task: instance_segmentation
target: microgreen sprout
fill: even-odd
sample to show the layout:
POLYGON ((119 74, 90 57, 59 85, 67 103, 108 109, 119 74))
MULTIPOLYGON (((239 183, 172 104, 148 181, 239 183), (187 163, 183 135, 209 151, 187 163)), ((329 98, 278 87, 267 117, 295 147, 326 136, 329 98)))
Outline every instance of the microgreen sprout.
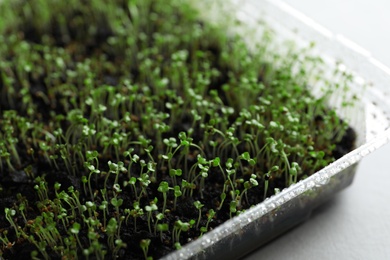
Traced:
POLYGON ((230 213, 230 218, 232 218, 232 214, 237 212, 237 203, 238 205, 237 201, 233 200, 230 202, 230 209, 229 207, 230 213))
POLYGON ((79 238, 79 236, 81 225, 79 223, 75 222, 70 229, 70 231, 75 237, 80 248, 84 248, 83 247, 79 238))
POLYGON ((178 242, 179 242, 180 238, 180 233, 184 231, 185 232, 187 232, 188 231, 190 227, 190 223, 186 222, 182 222, 181 220, 177 220, 174 225, 174 227, 172 233, 172 240, 178 242))
POLYGON ((209 224, 213 219, 216 214, 216 212, 212 209, 210 209, 207 214, 207 221, 206 226, 202 226, 200 229, 201 233, 201 235, 206 232, 208 231, 209 225, 209 224))
POLYGON ((182 192, 180 186, 176 185, 175 187, 174 185, 174 203, 173 210, 176 210, 177 200, 178 197, 182 196, 182 192))
POLYGON ((202 210, 201 210, 204 205, 205 204, 203 204, 199 201, 195 201, 194 204, 194 206, 198 209, 199 213, 198 219, 196 225, 197 229, 199 225, 200 224, 201 218, 202 210))
POLYGON ((158 191, 162 193, 163 193, 163 199, 164 199, 163 203, 163 207, 162 212, 164 213, 166 208, 167 200, 167 194, 170 187, 169 186, 168 182, 162 181, 164 182, 161 182, 158 188, 158 191))
POLYGON ((20 235, 19 227, 14 221, 13 217, 15 216, 16 212, 14 209, 6 208, 5 209, 5 217, 11 225, 13 228, 15 232, 17 237, 21 236, 20 235))
POLYGON ((164 223, 163 224, 159 224, 157 225, 157 229, 160 233, 160 239, 162 242, 163 238, 163 232, 167 232, 169 229, 169 228, 168 224, 164 223))
POLYGON ((147 211, 147 220, 148 224, 149 232, 152 233, 151 222, 153 221, 152 219, 152 215, 153 211, 157 211, 158 209, 157 204, 156 206, 157 199, 154 199, 156 200, 150 202, 150 205, 146 205, 145 208, 146 213, 147 211))
POLYGON ((118 222, 117 222, 116 218, 111 218, 108 222, 106 229, 106 232, 108 236, 108 244, 111 249, 115 248, 115 236, 117 233, 118 226, 118 222))
MULTIPOLYGON (((245 196, 248 204, 249 204, 247 196, 247 192, 250 188, 258 186, 258 181, 256 180, 257 176, 255 174, 251 174, 249 181, 245 181, 244 184, 244 189, 241 194, 240 201, 244 195, 245 196)), ((240 206, 241 202, 241 200, 239 203, 240 206)))
POLYGON ((149 259, 148 256, 149 246, 151 242, 151 240, 149 239, 142 239, 140 242, 140 246, 143 252, 144 256, 146 260, 149 259))
POLYGON ((119 209, 120 207, 123 203, 123 199, 118 199, 114 197, 115 198, 112 198, 110 202, 111 202, 111 204, 115 207, 116 213, 116 214, 119 218, 120 214, 119 209))

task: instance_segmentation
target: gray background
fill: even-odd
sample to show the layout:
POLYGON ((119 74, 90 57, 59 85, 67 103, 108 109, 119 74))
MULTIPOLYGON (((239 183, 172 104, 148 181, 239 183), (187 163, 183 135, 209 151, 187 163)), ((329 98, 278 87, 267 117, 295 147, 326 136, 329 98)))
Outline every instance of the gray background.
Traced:
MULTIPOLYGON (((360 259, 390 259, 390 155, 390 145, 386 145, 364 159, 360 164, 353 184, 349 188, 338 194, 330 201, 318 209, 309 220, 246 257, 246 259, 360 259)), ((325 27, 350 39, 369 51, 378 60, 390 67, 390 0, 324 0, 320 1, 306 0, 283 0, 288 4, 305 14, 325 27)))

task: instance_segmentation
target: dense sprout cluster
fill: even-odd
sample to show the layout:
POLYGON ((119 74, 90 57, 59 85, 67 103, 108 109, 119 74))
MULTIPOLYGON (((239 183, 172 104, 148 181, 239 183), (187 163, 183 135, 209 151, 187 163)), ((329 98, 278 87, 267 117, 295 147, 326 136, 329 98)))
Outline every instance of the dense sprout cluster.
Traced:
POLYGON ((144 258, 161 256, 210 230, 214 227, 278 191, 319 170, 341 154, 335 152, 348 127, 325 104, 329 91, 321 98, 313 98, 306 87, 321 60, 307 56, 305 51, 290 53, 286 58, 272 52, 272 40, 267 33, 251 51, 241 38, 226 31, 226 27, 213 25, 200 20, 196 10, 184 1, 121 0, 109 1, 18 1, 1 2, 0 41, 0 141, 1 210, 5 212, 1 227, 2 256, 15 260, 26 254, 33 257, 73 259, 78 258, 144 258))

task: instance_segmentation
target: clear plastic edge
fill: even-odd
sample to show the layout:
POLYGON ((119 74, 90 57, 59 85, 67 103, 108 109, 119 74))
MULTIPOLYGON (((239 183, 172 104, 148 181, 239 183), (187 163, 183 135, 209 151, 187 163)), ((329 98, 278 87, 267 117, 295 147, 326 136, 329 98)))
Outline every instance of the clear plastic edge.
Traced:
POLYGON ((213 246, 225 239, 229 238, 234 234, 242 234, 245 227, 250 226, 253 222, 273 213, 298 197, 316 187, 327 185, 332 178, 345 174, 345 170, 356 164, 365 157, 390 141, 390 108, 386 101, 390 84, 390 69, 371 56, 371 54, 343 36, 333 33, 282 1, 278 0, 243 0, 237 1, 231 0, 240 7, 236 9, 238 16, 244 17, 244 21, 252 20, 253 23, 259 15, 264 20, 291 33, 288 38, 294 33, 293 38, 299 41, 313 41, 317 43, 316 48, 319 53, 331 62, 337 62, 352 71, 360 86, 362 82, 369 82, 369 87, 360 98, 364 106, 365 114, 368 127, 366 135, 357 148, 311 176, 285 189, 279 193, 267 199, 263 202, 249 209, 188 244, 181 249, 167 255, 162 259, 174 259, 207 258, 208 252, 213 252, 213 246))
POLYGON ((230 234, 238 233, 253 221, 262 217, 272 212, 276 208, 301 195, 316 186, 326 185, 332 177, 338 174, 342 174, 342 171, 353 165, 369 154, 373 152, 390 141, 390 128, 380 134, 370 141, 354 150, 316 173, 308 178, 297 183, 285 189, 281 192, 267 199, 263 202, 247 210, 238 216, 229 220, 215 229, 205 234, 196 240, 188 244, 181 249, 166 256, 162 259, 188 259, 207 252, 215 244, 226 237, 230 234))

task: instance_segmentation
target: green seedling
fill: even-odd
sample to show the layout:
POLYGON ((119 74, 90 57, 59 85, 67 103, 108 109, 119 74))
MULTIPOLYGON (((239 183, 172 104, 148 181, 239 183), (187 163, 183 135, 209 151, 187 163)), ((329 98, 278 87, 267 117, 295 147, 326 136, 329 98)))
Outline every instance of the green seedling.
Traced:
POLYGON ((142 239, 140 242, 140 246, 143 252, 145 259, 145 260, 149 259, 148 256, 149 247, 151 240, 149 239, 142 239))
POLYGON ((202 235, 206 232, 208 231, 209 225, 211 221, 212 221, 216 214, 216 212, 212 209, 211 208, 208 212, 207 217, 207 221, 206 226, 203 226, 200 228, 201 234, 202 235))
POLYGON ((151 222, 153 221, 152 216, 153 211, 157 211, 158 209, 157 204, 156 206, 157 199, 153 200, 155 201, 150 202, 150 205, 145 206, 145 210, 147 213, 147 220, 148 224, 149 232, 152 233, 151 222))
POLYGON ((164 182, 161 182, 158 188, 158 190, 159 192, 163 193, 163 198, 164 200, 163 204, 163 208, 162 212, 164 213, 166 208, 167 200, 167 194, 170 188, 168 182, 162 181, 164 182))
POLYGON ((204 203, 203 205, 200 201, 196 201, 195 200, 194 205, 198 210, 199 212, 198 219, 196 225, 196 227, 197 229, 200 223, 201 219, 202 210, 201 210, 204 205, 204 203))

